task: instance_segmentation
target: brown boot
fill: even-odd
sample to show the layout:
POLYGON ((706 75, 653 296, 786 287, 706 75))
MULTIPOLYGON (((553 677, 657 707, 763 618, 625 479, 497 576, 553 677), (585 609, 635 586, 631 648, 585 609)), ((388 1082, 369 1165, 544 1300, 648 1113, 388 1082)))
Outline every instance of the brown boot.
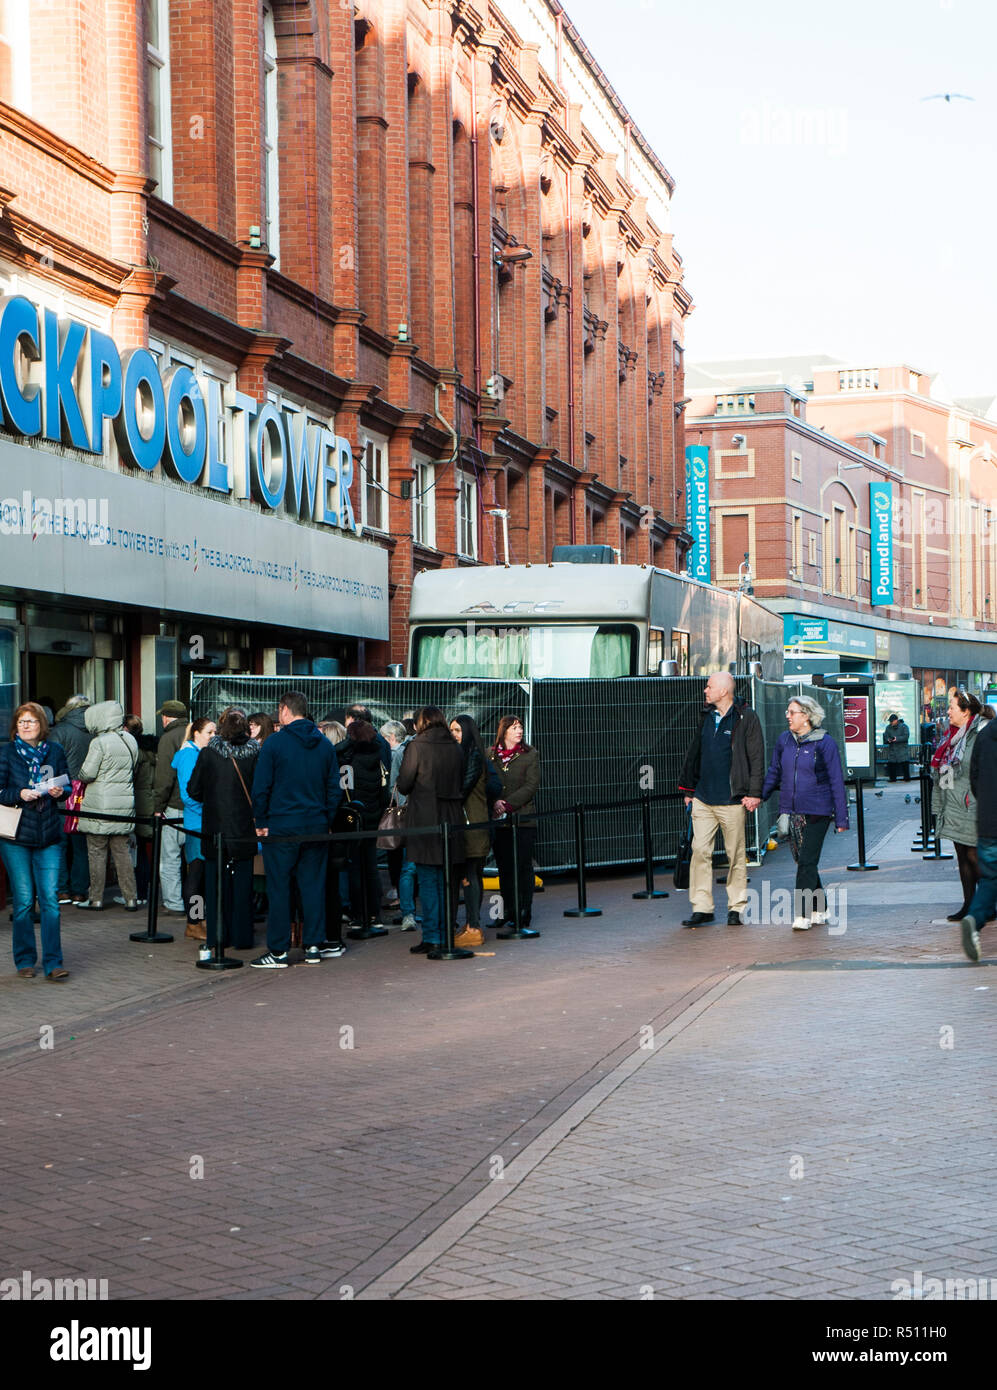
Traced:
POLYGON ((206 941, 206 924, 203 922, 188 922, 185 931, 185 937, 191 939, 202 941, 206 941))

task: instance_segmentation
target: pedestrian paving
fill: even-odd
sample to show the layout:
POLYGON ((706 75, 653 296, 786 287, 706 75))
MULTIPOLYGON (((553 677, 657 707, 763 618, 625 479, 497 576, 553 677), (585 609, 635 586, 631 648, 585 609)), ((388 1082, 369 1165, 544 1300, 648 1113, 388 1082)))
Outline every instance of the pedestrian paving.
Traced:
MULTIPOLYGON (((992 1165, 986 1132, 993 1032, 990 969, 965 962, 954 925, 932 926, 939 898, 958 905, 954 865, 885 857, 878 873, 852 874, 854 835, 828 842, 826 882, 849 892, 844 931, 795 933, 776 919, 686 931, 687 896, 634 903, 635 875, 596 875, 589 894, 603 918, 564 920, 574 885, 552 883, 536 902, 537 941, 487 943, 473 959, 441 964, 410 955, 407 934, 361 943, 319 969, 215 974, 195 970, 196 943, 130 944, 135 918, 113 913, 69 930, 66 987, 1 976, 4 1111, 0 1119, 0 1237, 6 1274, 107 1278, 111 1298, 238 1299, 650 1297, 889 1297, 890 1281, 926 1271, 972 1274, 992 1246, 992 1227, 971 1204, 992 1165), (896 901, 897 886, 923 889, 912 903, 896 901)), ((915 813, 891 790, 867 804, 868 842, 874 848, 915 813)), ((751 870, 751 889, 773 902, 794 880, 785 845, 751 870)))

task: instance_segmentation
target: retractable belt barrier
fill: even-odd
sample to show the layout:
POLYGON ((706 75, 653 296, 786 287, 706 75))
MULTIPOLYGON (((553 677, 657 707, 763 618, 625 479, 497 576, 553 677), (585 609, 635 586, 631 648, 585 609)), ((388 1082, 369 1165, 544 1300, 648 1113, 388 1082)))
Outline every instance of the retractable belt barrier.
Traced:
MULTIPOLYGON (((184 827, 182 819, 169 819, 165 813, 129 816, 100 812, 99 821, 118 822, 132 827, 140 823, 153 825, 147 931, 129 934, 131 941, 156 944, 173 942, 172 934, 157 932, 159 873, 163 827, 169 827, 203 839, 217 841, 217 909, 214 951, 210 959, 197 961, 198 968, 216 970, 242 967, 243 961, 224 956, 223 902, 225 873, 231 872, 232 860, 225 857, 225 846, 234 842, 221 834, 184 827)), ((654 864, 651 831, 651 805, 685 800, 684 792, 646 792, 637 797, 601 803, 577 803, 573 806, 531 812, 527 818, 530 822, 572 814, 575 822, 575 837, 578 908, 564 911, 565 917, 601 916, 601 909, 588 907, 585 874, 585 815, 640 808, 643 832, 645 889, 632 895, 636 899, 658 899, 669 896, 666 891, 654 889, 654 864)), ((445 942, 430 958, 448 960, 469 958, 475 953, 455 947, 453 934, 452 839, 457 831, 491 829, 508 825, 513 831, 513 931, 503 933, 503 939, 527 939, 540 934, 520 924, 519 845, 520 812, 513 812, 506 818, 455 824, 445 821, 433 826, 400 830, 405 839, 431 835, 443 838, 445 942)), ((379 827, 374 829, 331 830, 323 834, 248 837, 239 843, 268 844, 354 842, 384 837, 385 831, 379 827)), ((358 822, 361 814, 355 802, 338 807, 336 814, 358 822)), ((368 921, 366 876, 360 873, 362 922, 368 921)), ((79 834, 88 833, 81 826, 85 819, 85 807, 81 809, 79 834)))

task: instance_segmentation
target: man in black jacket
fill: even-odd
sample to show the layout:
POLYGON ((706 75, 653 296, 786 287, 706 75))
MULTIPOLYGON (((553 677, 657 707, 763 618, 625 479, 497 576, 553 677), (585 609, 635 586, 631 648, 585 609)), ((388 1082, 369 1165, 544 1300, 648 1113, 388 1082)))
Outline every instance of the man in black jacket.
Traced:
POLYGON ((325 939, 325 879, 328 857, 328 841, 291 841, 283 837, 327 835, 342 797, 337 759, 332 744, 308 717, 307 699, 301 692, 291 691, 281 697, 279 712, 280 731, 265 740, 257 762, 251 791, 256 831, 262 843, 269 907, 267 922, 267 953, 249 963, 256 968, 287 968, 290 939, 290 880, 293 871, 297 881, 303 909, 303 940, 306 964, 321 964, 321 946, 325 939))
POLYGON ((970 786, 977 803, 977 857, 980 876, 968 913, 961 921, 961 933, 964 952, 971 961, 978 962, 981 958, 979 931, 994 915, 997 904, 997 720, 986 723, 977 736, 970 761, 970 786))
MULTIPOLYGON (((49 734, 50 741, 61 745, 65 754, 71 780, 78 780, 93 736, 85 726, 85 712, 92 702, 83 694, 74 694, 58 712, 55 725, 49 734)), ((79 831, 67 833, 62 834, 63 855, 60 875, 59 904, 86 902, 89 895, 89 862, 85 835, 79 831)))
POLYGON ((734 679, 727 671, 711 674, 705 689, 706 707, 702 713, 699 731, 690 746, 679 779, 679 787, 685 794, 685 805, 692 805, 693 841, 689 887, 692 914, 682 925, 695 927, 714 922, 712 852, 717 828, 721 830, 729 863, 727 877, 728 925, 740 925, 747 902, 747 874, 744 811, 753 812, 759 805, 765 770, 764 741, 759 718, 745 703, 734 698, 734 679))

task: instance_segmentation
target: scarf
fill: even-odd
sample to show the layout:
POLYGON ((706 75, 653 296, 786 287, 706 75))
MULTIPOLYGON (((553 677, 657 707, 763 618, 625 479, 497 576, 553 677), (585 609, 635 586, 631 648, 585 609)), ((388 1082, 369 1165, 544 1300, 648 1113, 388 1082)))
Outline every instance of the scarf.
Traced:
POLYGON ((931 765, 933 769, 939 769, 946 754, 950 747, 955 736, 958 732, 958 728, 954 725, 950 725, 947 731, 940 739, 931 759, 931 765))
POLYGON ((937 766, 940 771, 950 767, 954 769, 959 767, 965 751, 965 743, 968 733, 978 724, 980 716, 976 715, 960 728, 952 726, 948 735, 932 760, 932 767, 936 766, 935 758, 939 758, 937 766))
POLYGON ((513 757, 522 751, 522 741, 511 748, 502 747, 494 750, 503 770, 508 767, 513 757))
POLYGON ((41 780, 41 769, 48 756, 48 744, 42 740, 37 746, 33 746, 23 740, 20 736, 16 736, 14 741, 16 749, 29 765, 29 786, 36 786, 41 780))

